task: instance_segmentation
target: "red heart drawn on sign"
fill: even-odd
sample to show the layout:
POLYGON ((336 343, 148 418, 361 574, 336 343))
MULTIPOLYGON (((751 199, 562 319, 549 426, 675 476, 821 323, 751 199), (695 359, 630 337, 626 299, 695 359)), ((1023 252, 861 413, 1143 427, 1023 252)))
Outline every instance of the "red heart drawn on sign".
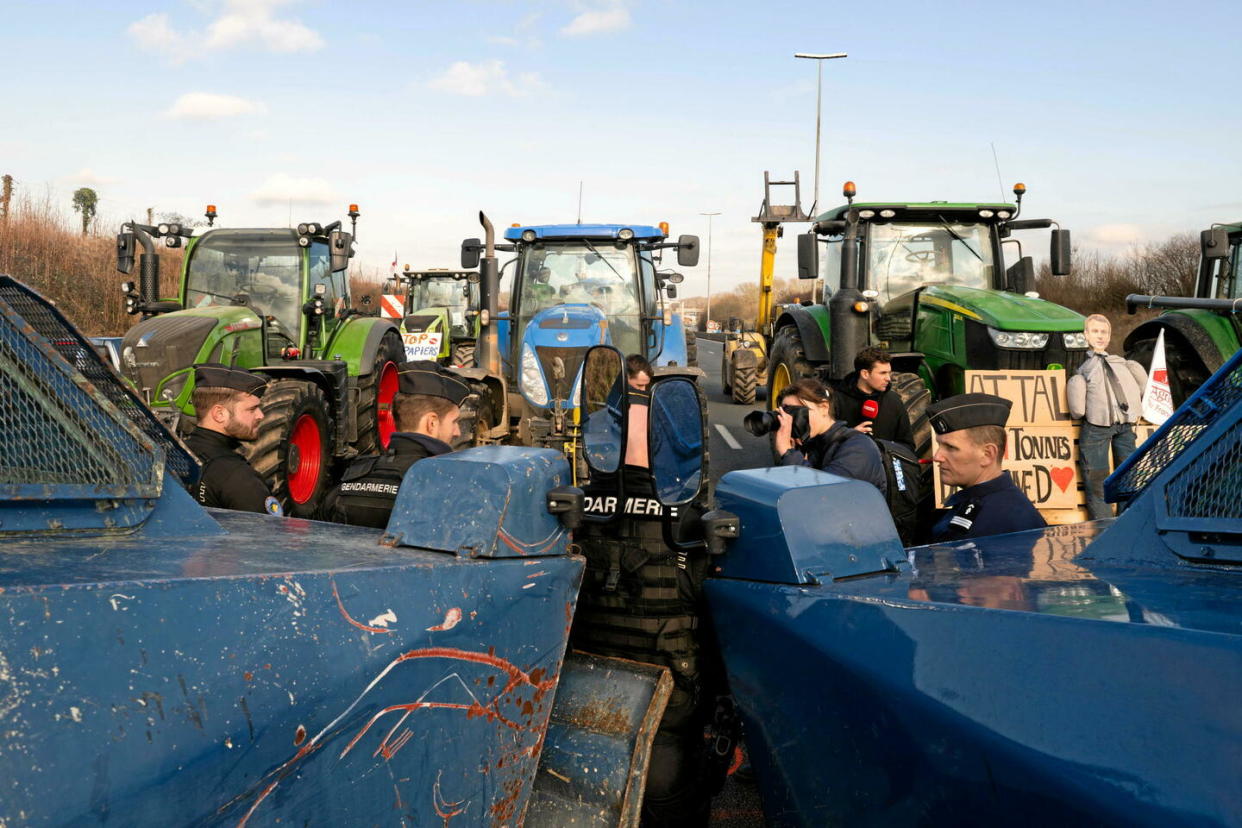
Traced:
POLYGON ((1055 467, 1050 470, 1050 475, 1054 483, 1060 488, 1062 492, 1066 491, 1068 486, 1072 483, 1074 476, 1074 469, 1071 467, 1055 467))

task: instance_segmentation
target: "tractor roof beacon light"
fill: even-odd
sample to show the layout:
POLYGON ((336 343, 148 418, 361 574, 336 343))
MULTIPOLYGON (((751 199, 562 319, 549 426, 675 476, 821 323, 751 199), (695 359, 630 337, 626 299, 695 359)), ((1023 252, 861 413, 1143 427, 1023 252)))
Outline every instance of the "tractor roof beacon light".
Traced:
POLYGON ((350 204, 347 214, 351 220, 351 234, 354 240, 357 240, 356 226, 357 220, 360 215, 360 212, 357 204, 350 204))
POLYGON ((1026 188, 1024 183, 1019 182, 1014 185, 1013 190, 1016 200, 1016 208, 1013 214, 1013 218, 1017 218, 1021 211, 1021 203, 1026 191, 1026 188))
POLYGON ((661 221, 658 225, 664 236, 667 238, 669 234, 670 230, 670 224, 666 221, 661 221))
POLYGON ((852 181, 846 181, 842 188, 843 196, 847 199, 847 203, 852 204, 853 201, 856 194, 856 184, 852 181))
POLYGON ((205 216, 208 221, 208 227, 212 227, 217 216, 217 210, 215 205, 210 204, 206 206, 205 216))

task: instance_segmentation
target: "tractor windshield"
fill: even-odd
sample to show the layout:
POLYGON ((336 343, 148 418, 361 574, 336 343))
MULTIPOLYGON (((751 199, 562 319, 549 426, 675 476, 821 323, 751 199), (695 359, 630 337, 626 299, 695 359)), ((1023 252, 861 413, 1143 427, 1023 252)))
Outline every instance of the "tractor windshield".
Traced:
MULTIPOLYGON (((296 340, 300 322, 302 249, 298 246, 292 230, 217 231, 207 234, 194 245, 186 271, 186 308, 242 304, 249 305, 273 322, 292 340, 296 340)), ((313 244, 310 252, 313 258, 312 269, 326 270, 328 254, 326 244, 313 244)))
POLYGON ((628 245, 618 249, 609 239, 596 242, 550 243, 528 249, 523 256, 520 294, 518 298, 519 326, 523 327, 539 311, 555 306, 571 304, 588 304, 601 309, 608 321, 612 345, 626 354, 641 352, 643 348, 638 285, 639 281, 633 249, 628 245))
POLYGON ((465 330, 468 312, 480 308, 478 283, 472 283, 466 279, 444 278, 420 278, 414 284, 411 295, 411 308, 413 312, 433 308, 444 308, 448 310, 450 324, 456 333, 465 330))
POLYGON ((928 284, 950 284, 985 289, 991 288, 994 265, 991 225, 979 223, 935 222, 873 224, 868 228, 865 285, 878 291, 883 303, 928 284))

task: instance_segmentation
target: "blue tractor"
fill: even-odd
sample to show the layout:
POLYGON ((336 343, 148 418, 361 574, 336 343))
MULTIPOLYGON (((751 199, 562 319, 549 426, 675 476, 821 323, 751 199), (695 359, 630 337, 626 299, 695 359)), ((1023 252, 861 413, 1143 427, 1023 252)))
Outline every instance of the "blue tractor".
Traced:
POLYGON ((700 248, 698 236, 685 235, 668 242, 668 224, 657 226, 612 224, 516 225, 505 230, 502 244, 492 240, 466 239, 462 246, 462 267, 476 268, 486 246, 490 260, 494 249, 517 254, 504 268, 512 268, 509 310, 496 316, 499 362, 508 390, 507 408, 513 441, 525 445, 564 448, 569 443, 576 389, 587 350, 594 345, 609 344, 625 354, 642 354, 656 367, 688 365, 687 332, 679 311, 665 304, 665 297, 675 298, 681 273, 659 270, 663 249, 676 249, 679 267, 696 266, 700 248))

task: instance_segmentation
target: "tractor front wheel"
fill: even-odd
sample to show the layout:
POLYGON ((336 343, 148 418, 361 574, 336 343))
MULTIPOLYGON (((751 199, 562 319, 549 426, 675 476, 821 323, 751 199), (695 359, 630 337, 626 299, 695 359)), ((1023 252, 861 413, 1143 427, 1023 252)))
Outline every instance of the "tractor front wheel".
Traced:
MULTIPOLYGON (((745 405, 753 405, 756 397, 757 373, 757 367, 753 358, 745 358, 739 359, 734 358, 733 381, 731 387, 731 397, 735 403, 745 405)), ((740 354, 740 350, 734 354, 740 354)), ((746 356, 750 356, 749 351, 746 356)))
POLYGON ((284 380, 271 383, 262 399, 263 418, 259 424, 258 438, 249 445, 248 460, 282 505, 286 515, 313 518, 329 488, 329 472, 332 461, 331 447, 331 420, 328 404, 322 389, 312 383, 284 380))
POLYGON ((475 359, 476 345, 474 341, 462 341, 453 344, 450 359, 450 365, 457 367, 467 368, 471 368, 475 367, 475 359))
POLYGON ((404 347, 398 334, 390 332, 384 335, 377 352, 371 372, 358 378, 357 438, 353 445, 361 455, 377 453, 387 448, 390 438, 396 429, 392 405, 398 386, 397 366, 405 359, 404 347))
POLYGON ((695 331, 687 329, 685 333, 686 347, 686 363, 688 367, 698 367, 697 335, 695 331))
POLYGON ((932 399, 931 392, 917 373, 897 372, 892 374, 890 387, 901 399, 906 409, 914 440, 914 451, 919 458, 926 459, 930 457, 931 445, 931 429, 926 410, 932 399))

